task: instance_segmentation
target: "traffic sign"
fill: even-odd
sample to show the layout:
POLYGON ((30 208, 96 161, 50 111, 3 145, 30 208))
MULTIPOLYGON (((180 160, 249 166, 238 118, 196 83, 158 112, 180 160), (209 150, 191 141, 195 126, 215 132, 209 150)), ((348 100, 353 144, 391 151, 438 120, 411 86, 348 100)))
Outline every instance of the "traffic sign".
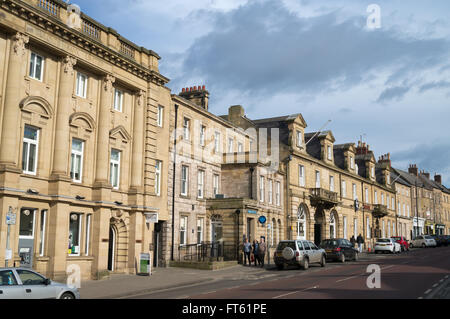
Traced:
POLYGON ((259 219, 258 219, 261 224, 265 224, 267 220, 265 216, 260 216, 259 219))
POLYGON ((9 225, 15 225, 16 223, 16 214, 11 212, 8 212, 6 216, 6 224, 9 225))

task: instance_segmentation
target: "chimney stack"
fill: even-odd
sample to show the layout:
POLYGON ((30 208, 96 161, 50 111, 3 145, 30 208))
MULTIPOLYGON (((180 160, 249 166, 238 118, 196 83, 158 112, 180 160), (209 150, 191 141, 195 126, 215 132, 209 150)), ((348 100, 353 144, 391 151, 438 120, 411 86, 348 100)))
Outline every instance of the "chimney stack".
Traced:
POLYGON ((196 86, 187 88, 183 88, 179 96, 184 98, 194 103, 200 107, 206 110, 208 110, 209 98, 209 93, 206 89, 206 85, 200 86, 196 86))
POLYGON ((417 166, 416 164, 412 164, 410 165, 408 170, 409 174, 413 175, 417 177, 418 175, 418 171, 417 166))
POLYGON ((442 176, 440 175, 435 174, 434 178, 435 182, 441 185, 442 185, 442 176))

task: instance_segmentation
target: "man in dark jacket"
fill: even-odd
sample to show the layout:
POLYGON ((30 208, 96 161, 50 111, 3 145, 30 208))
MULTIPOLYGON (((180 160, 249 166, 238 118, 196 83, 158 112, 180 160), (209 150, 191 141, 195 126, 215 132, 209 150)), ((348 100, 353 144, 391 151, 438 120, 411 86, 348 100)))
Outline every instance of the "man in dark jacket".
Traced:
POLYGON ((257 266, 259 262, 259 256, 258 258, 259 250, 259 245, 257 240, 254 240, 253 243, 253 251, 255 266, 257 266))
POLYGON ((363 237, 362 237, 360 233, 357 238, 358 248, 360 253, 362 253, 362 252, 364 241, 363 237))
POLYGON ((265 237, 262 236, 260 240, 260 242, 258 252, 259 264, 260 262, 261 267, 264 267, 264 262, 267 246, 266 248, 265 237))
POLYGON ((351 242, 353 247, 355 247, 356 241, 356 240, 354 236, 353 234, 350 240, 350 242, 351 242))

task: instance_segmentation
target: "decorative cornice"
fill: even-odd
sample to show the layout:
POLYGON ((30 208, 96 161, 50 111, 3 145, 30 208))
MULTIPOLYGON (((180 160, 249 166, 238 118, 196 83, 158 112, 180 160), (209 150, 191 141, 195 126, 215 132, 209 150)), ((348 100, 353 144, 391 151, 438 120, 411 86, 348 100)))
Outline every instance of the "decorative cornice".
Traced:
MULTIPOLYGON (((111 63, 144 80, 160 86, 164 86, 171 80, 157 72, 149 69, 141 65, 137 62, 106 46, 97 40, 90 37, 81 32, 70 28, 57 18, 48 15, 37 8, 23 1, 5 0, 0 0, 0 4, 1 8, 27 21, 31 24, 38 26, 66 41, 95 55, 105 61, 111 63)), ((155 52, 148 50, 151 55, 156 56, 155 52)))

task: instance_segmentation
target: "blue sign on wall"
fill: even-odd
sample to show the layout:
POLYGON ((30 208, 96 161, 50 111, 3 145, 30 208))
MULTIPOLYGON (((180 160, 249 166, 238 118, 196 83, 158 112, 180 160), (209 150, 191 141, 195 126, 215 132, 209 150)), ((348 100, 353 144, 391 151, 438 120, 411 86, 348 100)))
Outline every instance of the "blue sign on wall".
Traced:
POLYGON ((253 210, 247 210, 247 213, 250 214, 257 214, 257 211, 253 210))
POLYGON ((265 216, 260 216, 258 220, 261 224, 265 224, 267 220, 265 216))

